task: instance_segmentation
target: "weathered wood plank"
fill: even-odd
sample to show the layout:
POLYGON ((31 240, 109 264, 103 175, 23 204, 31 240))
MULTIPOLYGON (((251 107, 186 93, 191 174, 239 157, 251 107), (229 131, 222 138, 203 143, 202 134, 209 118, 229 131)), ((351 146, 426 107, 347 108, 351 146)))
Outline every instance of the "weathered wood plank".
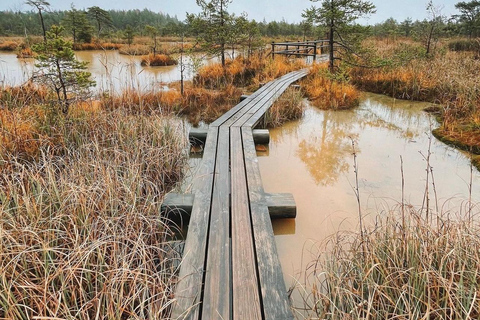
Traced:
POLYGON ((240 128, 231 128, 231 172, 232 222, 232 264, 233 286, 233 314, 235 319, 262 319, 262 314, 255 256, 248 196, 247 183, 245 173, 245 166, 240 128))
POLYGON ((236 121, 232 126, 241 126, 246 125, 247 121, 249 121, 248 126, 252 127, 259 120, 250 120, 253 116, 260 114, 260 118, 264 114, 273 103, 286 89, 292 83, 296 81, 305 75, 307 71, 304 69, 296 72, 288 73, 289 77, 282 78, 276 81, 276 85, 266 94, 261 96, 257 103, 240 117, 236 121))
MULTIPOLYGON (((189 140, 191 144, 195 145, 204 144, 206 140, 207 136, 208 129, 202 128, 192 128, 189 133, 189 140)), ((254 129, 253 132, 254 143, 257 144, 269 144, 270 138, 269 130, 267 129, 254 129)))
POLYGON ((294 319, 289 306, 287 293, 274 239, 273 230, 265 201, 265 194, 263 188, 254 145, 251 128, 242 128, 242 136, 245 158, 246 175, 249 188, 249 195, 253 230, 254 235, 258 269, 261 289, 264 314, 266 320, 294 319))
POLYGON ((187 320, 199 319, 199 314, 203 285, 205 258, 211 199, 213 186, 218 133, 218 128, 213 128, 209 131, 205 146, 204 157, 201 163, 197 176, 193 183, 193 187, 195 191, 195 195, 188 233, 183 254, 183 258, 179 276, 179 282, 176 288, 175 301, 173 305, 172 316, 175 319, 189 319, 187 320))
POLYGON ((265 93, 267 94, 280 83, 295 75, 293 73, 289 73, 275 80, 271 81, 263 86, 258 90, 252 94, 247 98, 225 113, 212 123, 211 122, 210 127, 218 126, 223 125, 229 125, 227 122, 231 123, 237 119, 246 112, 257 103, 259 99, 262 99, 265 93))
POLYGON ((229 128, 221 126, 219 130, 218 144, 216 162, 215 177, 210 217, 210 227, 208 241, 206 270, 202 311, 202 319, 216 319, 221 320, 226 319, 230 319, 231 307, 230 308, 231 295, 230 252, 230 201, 229 197, 230 185, 229 157, 230 153, 229 145, 230 141, 229 128))
POLYGON ((284 81, 280 87, 278 87, 269 101, 270 102, 263 105, 252 113, 248 119, 243 118, 236 123, 247 127, 255 127, 263 116, 273 104, 283 93, 291 84, 305 76, 309 72, 305 69, 303 69, 294 73, 291 78, 288 79, 288 81, 284 81), (240 122, 244 119, 243 123, 240 122))

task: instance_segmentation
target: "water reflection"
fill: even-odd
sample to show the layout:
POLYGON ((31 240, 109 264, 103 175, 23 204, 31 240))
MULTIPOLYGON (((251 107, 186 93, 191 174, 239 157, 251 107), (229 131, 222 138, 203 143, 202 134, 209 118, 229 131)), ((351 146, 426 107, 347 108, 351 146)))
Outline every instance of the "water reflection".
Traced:
POLYGON ((351 153, 350 146, 350 140, 357 136, 351 131, 347 125, 343 126, 341 121, 332 121, 329 117, 336 116, 332 113, 325 113, 321 125, 321 131, 312 133, 307 139, 302 139, 299 144, 297 151, 298 156, 306 166, 316 184, 329 185, 337 181, 340 174, 347 172, 348 168, 345 156, 351 153))
MULTIPOLYGON (((293 226, 290 220, 276 220, 273 224, 279 254, 287 285, 291 284, 302 269, 304 247, 325 239, 337 230, 352 230, 358 227, 358 205, 352 187, 355 181, 351 144, 352 137, 357 148, 361 203, 366 223, 373 223, 376 215, 398 206, 402 193, 402 178, 400 166, 400 155, 404 160, 405 201, 417 207, 422 203, 426 180, 425 175, 426 164, 420 152, 425 154, 428 149, 431 127, 436 125, 435 119, 422 111, 428 104, 397 100, 367 93, 358 109, 347 111, 322 111, 312 107, 307 108, 304 118, 270 131, 271 139, 268 156, 258 158, 265 191, 271 193, 293 193, 297 206, 297 217, 293 226)), ((431 146, 431 164, 434 169, 436 191, 439 205, 446 212, 456 212, 468 197, 470 176, 470 161, 462 152, 451 148, 433 138, 431 146)), ((474 169, 472 194, 474 202, 480 201, 480 173, 474 169)))

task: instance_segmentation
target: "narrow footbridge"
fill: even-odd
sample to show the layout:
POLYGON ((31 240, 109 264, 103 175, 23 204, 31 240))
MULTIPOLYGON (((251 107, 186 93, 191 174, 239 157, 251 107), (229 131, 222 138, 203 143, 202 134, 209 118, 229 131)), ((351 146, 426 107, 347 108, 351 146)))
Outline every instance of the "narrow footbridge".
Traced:
POLYGON ((274 320, 294 319, 289 306, 287 293, 277 252, 270 218, 271 214, 283 215, 277 209, 282 207, 281 203, 292 203, 292 195, 266 194, 263 188, 256 154, 253 129, 276 99, 293 83, 306 75, 308 71, 304 70, 292 72, 265 85, 215 121, 209 127, 204 148, 203 158, 194 181, 191 195, 171 195, 164 201, 164 207, 168 210, 182 209, 191 212, 172 314, 172 319, 201 319, 205 320, 222 319, 237 319, 241 320, 270 319, 274 320))

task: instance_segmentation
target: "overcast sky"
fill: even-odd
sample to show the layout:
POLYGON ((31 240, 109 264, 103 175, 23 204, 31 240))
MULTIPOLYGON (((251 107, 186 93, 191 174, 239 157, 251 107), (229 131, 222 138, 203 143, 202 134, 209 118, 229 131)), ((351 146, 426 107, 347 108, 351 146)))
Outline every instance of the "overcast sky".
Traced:
MULTIPOLYGON (((198 7, 195 0, 83 0, 48 0, 53 10, 68 10, 72 2, 78 10, 95 5, 105 9, 113 9, 122 10, 147 8, 153 11, 167 13, 173 16, 177 16, 181 20, 185 19, 185 12, 193 13, 198 11, 198 7)), ((319 2, 315 3, 308 0, 233 0, 229 7, 228 11, 238 14, 246 12, 249 18, 261 21, 265 18, 268 21, 276 20, 277 21, 284 19, 288 22, 297 22, 301 21, 301 13, 306 9, 314 5, 319 5, 319 2)), ((367 22, 372 24, 386 20, 387 18, 394 17, 397 21, 402 21, 408 17, 421 20, 427 17, 425 8, 428 0, 374 0, 372 1, 376 6, 377 10, 376 14, 371 15, 367 22)), ((20 10, 24 11, 30 9, 29 5, 25 5, 23 0, 0 0, 0 10, 12 10, 16 11, 20 10)), ((443 7, 442 14, 449 16, 457 12, 453 5, 461 0, 434 0, 434 5, 443 7)))

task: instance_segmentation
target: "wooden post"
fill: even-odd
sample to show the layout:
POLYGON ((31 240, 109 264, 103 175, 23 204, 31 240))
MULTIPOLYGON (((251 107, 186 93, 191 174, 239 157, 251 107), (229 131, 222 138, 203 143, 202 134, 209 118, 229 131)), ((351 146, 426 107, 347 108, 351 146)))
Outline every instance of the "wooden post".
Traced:
POLYGON ((316 53, 317 49, 317 43, 318 42, 314 41, 314 49, 313 53, 314 53, 313 59, 314 63, 316 61, 316 57, 317 51, 316 53))
POLYGON ((272 49, 271 52, 272 59, 274 59, 275 55, 275 44, 273 41, 271 44, 272 49))

